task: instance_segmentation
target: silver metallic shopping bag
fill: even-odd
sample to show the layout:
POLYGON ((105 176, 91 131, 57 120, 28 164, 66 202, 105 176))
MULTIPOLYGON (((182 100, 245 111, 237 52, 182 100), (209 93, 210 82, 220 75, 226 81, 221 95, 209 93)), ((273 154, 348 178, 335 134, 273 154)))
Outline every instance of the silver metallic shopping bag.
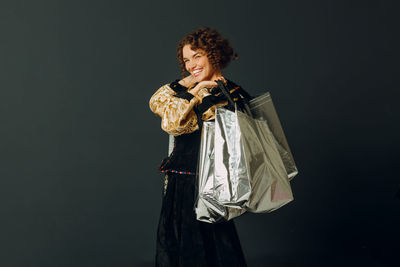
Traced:
POLYGON ((267 121, 263 120, 255 119, 240 111, 236 111, 242 136, 242 143, 246 160, 246 167, 251 187, 251 194, 249 200, 244 204, 247 211, 259 213, 260 212, 270 212, 277 209, 293 200, 292 192, 285 167, 279 152, 275 138, 269 128, 267 121))
POLYGON ((245 113, 235 109, 235 112, 222 108, 217 108, 215 122, 214 149, 215 153, 214 162, 215 167, 214 172, 214 197, 218 203, 228 207, 241 207, 253 212, 266 212, 274 210, 291 201, 293 198, 286 170, 277 147, 277 143, 268 126, 267 121, 255 119, 245 113))
POLYGON ((239 208, 243 206, 249 199, 251 191, 250 182, 246 160, 246 156, 242 142, 243 142, 243 138, 239 123, 237 114, 224 108, 217 108, 215 116, 214 147, 214 165, 213 182, 214 198, 220 203, 226 206, 239 208))
MULTIPOLYGON (((215 122, 207 122, 202 131, 201 149, 200 153, 198 182, 199 186, 199 193, 196 208, 197 218, 203 221, 214 222, 223 218, 227 220, 238 216, 247 210, 253 212, 270 212, 293 200, 293 197, 289 182, 297 173, 297 169, 269 94, 267 93, 248 102, 243 112, 237 109, 235 104, 235 112, 222 108, 217 108, 215 122)), ((221 89, 233 105, 234 104, 227 91, 222 88, 221 89)))
POLYGON ((214 140, 215 123, 210 121, 208 122, 204 122, 202 127, 201 140, 198 165, 197 194, 197 198, 195 206, 196 218, 201 221, 213 223, 223 220, 229 220, 244 213, 246 209, 240 208, 227 207, 218 202, 215 198, 214 172, 215 168, 214 163, 214 146, 215 138, 214 140))

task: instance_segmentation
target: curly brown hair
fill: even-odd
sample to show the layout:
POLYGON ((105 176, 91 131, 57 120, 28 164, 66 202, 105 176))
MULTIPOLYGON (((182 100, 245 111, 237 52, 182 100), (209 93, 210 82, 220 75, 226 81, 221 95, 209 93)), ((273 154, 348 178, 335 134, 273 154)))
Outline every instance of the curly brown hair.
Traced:
POLYGON ((188 44, 190 45, 192 50, 201 49, 205 51, 210 62, 214 68, 220 70, 224 68, 228 65, 231 60, 238 60, 238 55, 233 49, 230 44, 228 40, 222 36, 214 29, 207 27, 201 27, 188 34, 179 41, 177 49, 177 56, 181 70, 181 74, 183 78, 185 76, 186 72, 185 64, 183 60, 183 47, 188 44))

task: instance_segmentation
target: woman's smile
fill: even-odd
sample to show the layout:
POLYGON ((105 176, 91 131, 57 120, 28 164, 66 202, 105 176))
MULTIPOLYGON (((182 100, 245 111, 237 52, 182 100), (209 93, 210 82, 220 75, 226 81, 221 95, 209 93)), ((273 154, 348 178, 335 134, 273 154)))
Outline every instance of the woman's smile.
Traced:
POLYGON ((203 69, 195 69, 194 71, 193 69, 193 74, 195 77, 199 76, 202 70, 203 69))

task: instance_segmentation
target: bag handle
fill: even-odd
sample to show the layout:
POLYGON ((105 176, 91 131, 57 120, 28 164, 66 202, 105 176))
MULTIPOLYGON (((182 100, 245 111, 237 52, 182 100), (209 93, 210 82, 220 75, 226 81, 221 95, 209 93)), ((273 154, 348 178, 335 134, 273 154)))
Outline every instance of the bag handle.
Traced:
MULTIPOLYGON (((216 82, 221 90, 222 92, 228 100, 229 103, 234 107, 235 107, 235 103, 232 98, 229 92, 222 81, 220 80, 216 80, 216 82)), ((243 97, 240 93, 245 91, 244 90, 240 91, 239 92, 239 93, 243 102, 244 109, 248 115, 252 117, 252 114, 249 106, 248 103, 250 96, 246 93, 247 94, 243 97), (247 98, 249 99, 246 99, 247 98)))
POLYGON ((228 100, 228 101, 234 108, 235 104, 235 103, 232 98, 230 94, 226 88, 224 84, 221 80, 216 80, 217 83, 222 92, 228 100))

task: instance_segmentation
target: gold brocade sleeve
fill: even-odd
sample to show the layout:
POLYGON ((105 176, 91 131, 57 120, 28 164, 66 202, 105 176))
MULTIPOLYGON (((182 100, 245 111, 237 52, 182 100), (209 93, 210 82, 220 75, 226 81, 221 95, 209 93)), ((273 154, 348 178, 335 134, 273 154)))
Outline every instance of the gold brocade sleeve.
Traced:
POLYGON ((149 105, 152 112, 161 117, 161 128, 169 134, 176 136, 193 132, 198 129, 197 118, 193 108, 199 101, 199 98, 193 97, 190 101, 186 99, 182 98, 175 97, 175 91, 170 88, 169 84, 166 84, 158 89, 151 98, 149 102, 149 105))

